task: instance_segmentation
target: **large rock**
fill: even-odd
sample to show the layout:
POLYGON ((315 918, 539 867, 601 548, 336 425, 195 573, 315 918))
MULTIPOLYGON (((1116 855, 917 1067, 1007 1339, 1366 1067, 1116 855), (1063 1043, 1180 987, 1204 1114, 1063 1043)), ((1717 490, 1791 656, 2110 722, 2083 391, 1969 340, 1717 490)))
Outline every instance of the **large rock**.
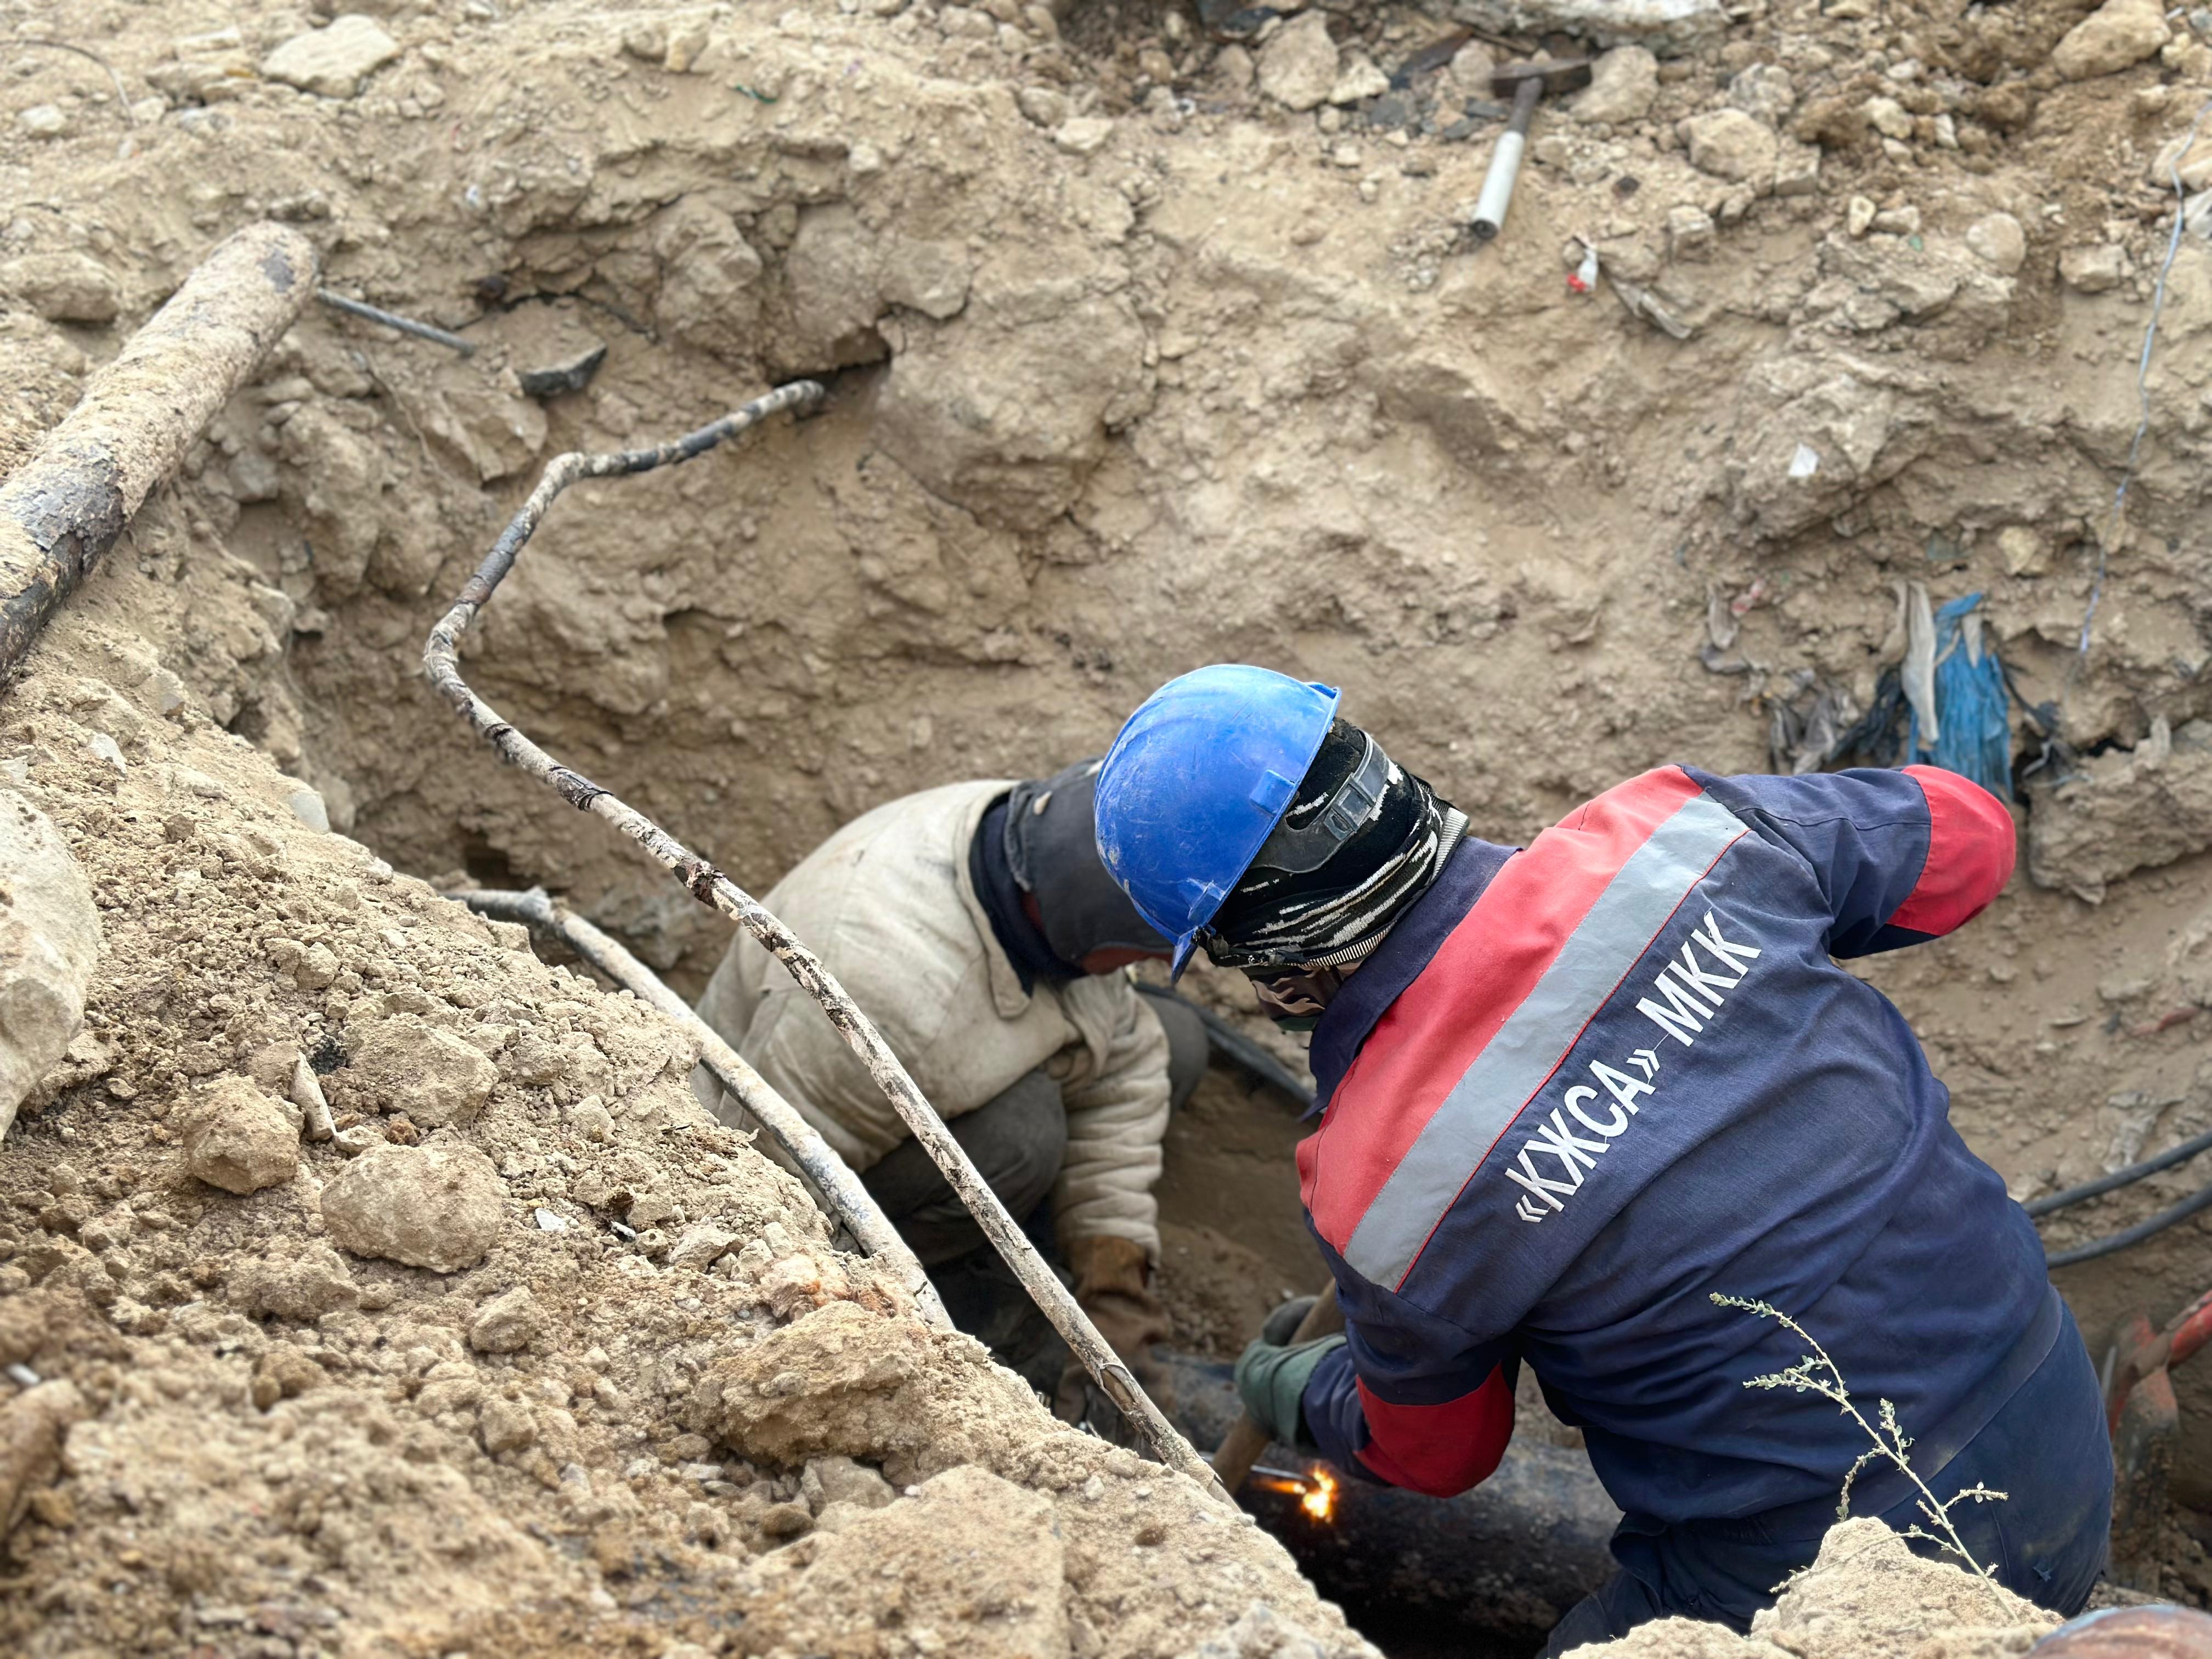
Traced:
POLYGON ((199 1181, 242 1196, 289 1181, 297 1169, 300 1134, 293 1118, 279 1103, 242 1076, 222 1076, 194 1096, 182 1135, 187 1172, 199 1181))
POLYGON ((2107 0, 2106 3, 2069 32, 2052 52, 2051 64, 2069 80, 2081 80, 2117 72, 2154 55, 2166 43, 2169 35, 2160 0, 2107 0))
POLYGON ((416 1016, 402 1014, 375 1021, 350 1042, 349 1062, 326 1080, 326 1093, 351 1109, 403 1115, 418 1127, 426 1128, 470 1121, 480 1113, 499 1077, 496 1066, 481 1052, 453 1033, 431 1027, 416 1016))
POLYGON ((98 914, 86 878, 54 825, 15 792, 0 788, 0 1134, 5 1133, 21 1100, 60 1060, 81 1026, 87 988, 98 959, 100 937, 98 914))
POLYGON ((1658 92, 1657 60, 1649 50, 1639 46, 1625 46, 1602 54, 1593 62, 1591 84, 1573 97, 1567 107, 1580 121, 1623 125, 1639 121, 1648 114, 1658 92))
POLYGON ((113 321, 121 309, 121 296, 115 276, 90 255, 78 252, 27 254, 0 264, 0 292, 18 297, 42 319, 49 322, 94 325, 113 321))
POLYGON ((1729 15, 1721 0, 1455 0, 1451 14, 1460 21, 1489 31, 1512 33, 1564 33, 1600 48, 1639 44, 1662 57, 1677 56, 1718 36, 1728 27, 1729 15))
POLYGON ((327 27, 291 38, 273 50, 260 65, 263 76, 323 96, 344 100, 356 95, 364 77, 400 53, 398 43, 374 20, 356 13, 335 18, 327 27))
POLYGON ((1753 182, 1764 190, 1771 185, 1779 155, 1779 141, 1771 129, 1751 115, 1735 108, 1726 108, 1686 118, 1681 129, 1692 166, 1713 176, 1737 182, 1753 182))
POLYGON ((449 1273, 476 1262, 489 1250, 504 1225, 506 1189, 490 1161, 474 1147, 460 1143, 434 1143, 413 1147, 389 1144, 372 1148, 343 1170, 321 1192, 321 1212, 330 1237, 341 1248, 354 1254, 449 1273))
POLYGON ((1340 54, 1329 33, 1328 13, 1316 9, 1301 14, 1283 26, 1259 52, 1258 82, 1262 93, 1295 111, 1312 110, 1327 100, 1336 83, 1340 54))
POLYGON ((913 1497, 854 1517, 804 1556, 781 1551, 765 1557, 750 1574, 742 1649, 748 1654, 872 1652, 880 1629, 933 1632, 943 1650, 970 1659, 1034 1659, 1069 1651, 1063 1541, 1050 1499, 971 1465, 950 1470, 919 1486, 913 1497))
POLYGON ((2174 731, 2160 718, 2135 750, 2112 751, 2081 761, 2075 775, 2036 802, 2029 819, 2028 870, 2037 885, 2065 889, 2092 902, 2102 900, 2107 884, 2136 870, 2167 864, 2212 847, 2212 720, 2194 720, 2174 731))
POLYGON ((979 279, 963 314, 942 327, 917 323, 908 330, 881 392, 877 431, 883 449, 932 491, 991 524, 1018 531, 1038 530, 1069 508, 1106 453, 1109 431, 1148 408, 1152 380, 1143 363, 1144 332, 1121 295, 1093 293, 1079 277, 1051 278, 1024 273, 1018 286, 979 279))

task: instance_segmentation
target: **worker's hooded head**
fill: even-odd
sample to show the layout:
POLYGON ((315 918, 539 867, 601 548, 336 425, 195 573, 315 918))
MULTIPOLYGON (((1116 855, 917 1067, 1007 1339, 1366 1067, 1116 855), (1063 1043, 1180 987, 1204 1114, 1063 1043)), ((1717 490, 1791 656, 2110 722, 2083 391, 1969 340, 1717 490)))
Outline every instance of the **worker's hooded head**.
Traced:
POLYGON ((1165 957, 1170 944, 1146 923, 1108 873, 1097 852, 1094 819, 1095 787, 1101 759, 1094 757, 1076 763, 1050 778, 1018 783, 1008 798, 1003 844, 1007 865, 1021 890, 1035 898, 1038 925, 1054 957, 1071 975, 1091 971, 1082 964, 1101 954, 1165 957))
POLYGON ((1419 778, 1394 763, 1370 734, 1339 718, 1332 725, 1277 827, 1216 912, 1201 939, 1209 957, 1218 965, 1242 968, 1252 980, 1270 1014, 1287 1029, 1310 1029, 1345 975, 1375 951, 1404 911, 1431 885, 1465 829, 1466 818, 1419 778), (1334 811, 1341 823, 1347 804, 1358 812, 1356 828, 1340 840, 1317 830, 1334 811))

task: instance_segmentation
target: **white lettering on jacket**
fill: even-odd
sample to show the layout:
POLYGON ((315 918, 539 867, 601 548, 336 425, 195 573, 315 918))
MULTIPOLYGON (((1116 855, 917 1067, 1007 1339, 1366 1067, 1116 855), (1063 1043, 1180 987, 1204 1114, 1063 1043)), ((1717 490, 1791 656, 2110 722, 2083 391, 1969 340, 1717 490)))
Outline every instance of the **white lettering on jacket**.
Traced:
MULTIPOLYGON (((1656 1047, 1635 1049, 1621 1067, 1593 1060, 1586 1066, 1590 1081, 1568 1087, 1559 1107, 1534 1121, 1534 1131, 1514 1159, 1503 1166, 1505 1176, 1524 1190, 1514 1206, 1520 1219, 1534 1224, 1563 1209, 1614 1141, 1630 1128, 1641 1097, 1656 1092, 1660 1055, 1656 1047)), ((1723 938, 1717 915, 1709 910, 1678 953, 1658 969, 1636 1008, 1667 1035, 1687 1048, 1719 1016, 1732 992, 1741 984, 1761 950, 1723 938)))

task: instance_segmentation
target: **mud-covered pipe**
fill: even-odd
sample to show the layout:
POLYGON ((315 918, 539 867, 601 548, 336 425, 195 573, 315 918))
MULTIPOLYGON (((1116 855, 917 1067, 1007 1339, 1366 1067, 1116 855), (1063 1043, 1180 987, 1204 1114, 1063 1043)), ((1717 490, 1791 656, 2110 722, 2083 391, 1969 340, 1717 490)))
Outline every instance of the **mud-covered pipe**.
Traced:
MULTIPOLYGON (((1443 1500, 1350 1478, 1342 1480, 1328 1520, 1309 1514, 1287 1482, 1255 1478, 1239 1493, 1239 1504, 1283 1544, 1325 1596, 1340 1604, 1360 1632, 1387 1650, 1477 1654, 1533 1653, 1555 1623, 1614 1571, 1608 1543, 1620 1516, 1582 1450, 1554 1446, 1524 1434, 1515 1437, 1493 1475, 1462 1496, 1443 1500)), ((1215 1446, 1243 1416, 1230 1366, 1160 1348, 1155 1351, 1173 1383, 1180 1426, 1200 1446, 1215 1446)), ((1304 1474, 1315 1460, 1280 1445, 1268 1447, 1261 1464, 1304 1474)))
POLYGON ((314 293, 318 261, 315 246, 295 229, 260 222, 237 232, 217 246, 112 361, 93 375, 78 404, 0 486, 0 677, 14 670, 52 614, 96 567, 149 492, 176 469, 213 416, 257 369, 314 293))
POLYGON ((693 459, 780 410, 818 404, 823 389, 815 381, 797 381, 775 389, 691 433, 646 450, 599 453, 568 453, 554 459, 425 643, 423 671, 432 687, 501 758, 550 787, 576 809, 599 817, 634 840, 698 901, 736 921, 782 964, 823 1012, 1070 1351, 1162 1462, 1225 1505, 1231 1501, 1212 1470, 1158 1409, 1010 1214, 878 1031, 826 966, 783 923, 721 872, 618 797, 555 759, 475 693, 458 671, 459 644, 562 490, 582 477, 630 475, 693 459))
POLYGON ((652 970, 619 943, 540 890, 471 890, 447 894, 482 915, 522 924, 559 942, 685 1030, 700 1043, 702 1065, 789 1159, 833 1218, 845 1226, 863 1252, 895 1273, 911 1295, 924 1322, 942 1331, 953 1325, 919 1261, 851 1169, 804 1117, 652 970))

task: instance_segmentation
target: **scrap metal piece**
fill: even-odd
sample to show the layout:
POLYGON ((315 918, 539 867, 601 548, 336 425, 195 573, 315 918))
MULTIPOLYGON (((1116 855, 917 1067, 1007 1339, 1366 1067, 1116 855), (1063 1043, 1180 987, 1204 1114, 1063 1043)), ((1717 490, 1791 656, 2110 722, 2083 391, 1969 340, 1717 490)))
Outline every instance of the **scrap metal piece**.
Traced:
POLYGON ((517 375, 520 389, 527 396, 540 401, 585 390, 607 356, 608 347, 602 343, 562 362, 542 368, 522 371, 517 375))
POLYGON ((338 312, 387 326, 406 334, 447 347, 464 356, 472 356, 477 349, 473 343, 441 328, 343 296, 326 289, 317 289, 316 297, 321 303, 338 312))

